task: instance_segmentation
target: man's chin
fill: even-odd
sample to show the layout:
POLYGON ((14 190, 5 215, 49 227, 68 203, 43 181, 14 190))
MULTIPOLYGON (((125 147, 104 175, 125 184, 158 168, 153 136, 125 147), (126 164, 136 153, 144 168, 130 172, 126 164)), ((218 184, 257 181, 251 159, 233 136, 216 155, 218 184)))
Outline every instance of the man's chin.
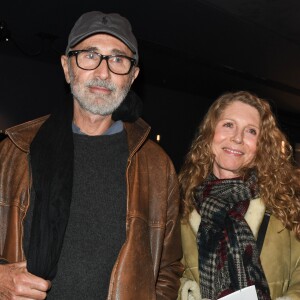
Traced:
POLYGON ((83 108, 86 110, 91 113, 95 115, 107 116, 112 114, 116 109, 115 107, 106 107, 100 106, 96 105, 98 106, 90 106, 83 108))

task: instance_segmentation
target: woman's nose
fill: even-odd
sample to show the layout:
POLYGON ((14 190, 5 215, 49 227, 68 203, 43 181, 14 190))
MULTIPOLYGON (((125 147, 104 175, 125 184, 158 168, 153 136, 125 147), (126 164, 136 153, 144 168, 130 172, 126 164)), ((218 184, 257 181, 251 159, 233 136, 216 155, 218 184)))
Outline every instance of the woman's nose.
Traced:
POLYGON ((235 142, 235 143, 239 144, 243 143, 243 132, 239 130, 236 130, 235 134, 232 136, 231 141, 235 142))

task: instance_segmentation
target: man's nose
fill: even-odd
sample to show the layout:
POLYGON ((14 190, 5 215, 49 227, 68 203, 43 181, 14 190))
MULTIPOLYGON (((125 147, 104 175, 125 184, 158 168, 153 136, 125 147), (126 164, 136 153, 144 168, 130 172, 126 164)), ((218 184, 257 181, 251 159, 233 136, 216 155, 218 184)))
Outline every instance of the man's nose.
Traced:
POLYGON ((110 73, 110 71, 108 67, 108 62, 104 59, 102 59, 99 65, 94 71, 94 72, 98 78, 105 79, 109 77, 110 73))

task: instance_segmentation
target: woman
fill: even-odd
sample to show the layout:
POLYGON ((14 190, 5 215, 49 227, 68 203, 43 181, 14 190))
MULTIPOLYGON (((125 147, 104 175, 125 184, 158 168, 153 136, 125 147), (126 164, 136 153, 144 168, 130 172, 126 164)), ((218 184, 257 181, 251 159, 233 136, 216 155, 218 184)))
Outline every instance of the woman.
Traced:
POLYGON ((217 299, 251 285, 255 285, 258 299, 300 299, 300 177, 292 163, 292 149, 284 135, 277 126, 275 118, 267 102, 247 92, 225 93, 213 103, 199 128, 179 175, 183 205, 182 235, 185 270, 178 299, 217 299))

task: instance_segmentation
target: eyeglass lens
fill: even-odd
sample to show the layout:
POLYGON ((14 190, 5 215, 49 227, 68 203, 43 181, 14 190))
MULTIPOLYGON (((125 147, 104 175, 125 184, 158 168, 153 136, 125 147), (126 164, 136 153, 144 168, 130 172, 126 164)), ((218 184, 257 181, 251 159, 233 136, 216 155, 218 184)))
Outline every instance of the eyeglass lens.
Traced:
POLYGON ((124 74, 128 73, 131 68, 132 64, 131 60, 128 58, 121 55, 103 56, 94 52, 85 52, 85 51, 77 54, 77 63, 79 67, 88 70, 92 70, 97 68, 101 62, 102 60, 106 60, 109 69, 114 73, 120 74, 124 74))

